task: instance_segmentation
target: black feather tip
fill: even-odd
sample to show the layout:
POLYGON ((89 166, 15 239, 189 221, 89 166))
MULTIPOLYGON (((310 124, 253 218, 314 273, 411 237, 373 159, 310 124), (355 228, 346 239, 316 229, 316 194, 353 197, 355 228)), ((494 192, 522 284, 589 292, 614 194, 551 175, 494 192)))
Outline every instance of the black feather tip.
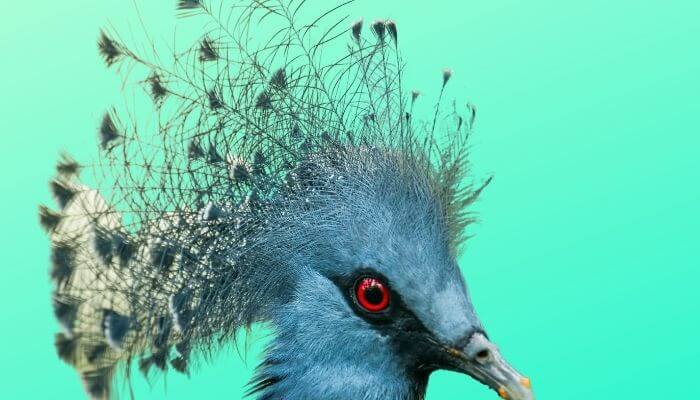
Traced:
POLYGON ((151 359, 153 360, 153 365, 154 365, 159 369, 164 372, 167 368, 167 361, 169 353, 168 349, 163 349, 156 352, 151 355, 151 359))
POLYGON ((272 108, 272 99, 268 92, 267 91, 263 91, 257 96, 255 107, 259 109, 266 110, 272 108))
POLYGON ((147 81, 149 85, 150 91, 151 96, 154 102, 160 103, 163 99, 168 93, 167 88, 163 84, 160 75, 154 73, 149 77, 147 81))
POLYGON ((275 71, 275 72, 270 79, 270 85, 273 87, 277 89, 283 89, 287 87, 287 80, 286 73, 284 69, 285 68, 281 68, 275 71))
POLYGON ((187 290, 184 290, 171 296, 169 300, 169 308, 175 328, 181 333, 186 331, 191 321, 191 312, 189 309, 189 304, 191 297, 191 292, 187 290))
POLYGON ((471 130, 474 126, 474 125, 476 118, 477 113, 477 109, 475 105, 471 103, 467 103, 467 108, 469 109, 470 113, 469 123, 469 127, 471 130))
POLYGON ((452 69, 448 68, 444 68, 443 71, 442 75, 443 77, 443 87, 446 85, 452 76, 453 72, 452 69))
POLYGON ((103 318, 102 322, 103 334, 109 346, 116 350, 122 350, 125 338, 131 326, 131 319, 112 310, 103 310, 103 318))
POLYGON ((180 10, 190 10, 200 8, 202 5, 200 1, 201 0, 179 0, 177 3, 177 9, 180 10))
POLYGON ((302 133, 300 127, 296 123, 292 128, 291 132, 290 133, 290 137, 294 139, 299 139, 302 137, 302 133))
POLYGON ((387 20, 385 23, 386 30, 388 31, 389 35, 394 41, 396 43, 398 43, 397 30, 396 24, 395 21, 391 20, 387 20))
POLYGON ((363 19, 358 20, 352 24, 351 28, 351 32, 354 39, 359 43, 361 39, 361 34, 363 26, 363 19))
POLYGON ((72 247, 67 244, 55 244, 52 248, 50 277, 58 287, 62 287, 71 277, 73 269, 73 263, 74 251, 72 247))
POLYGON ((163 350, 152 353, 150 356, 139 359, 139 369, 142 374, 147 377, 151 367, 154 366, 163 371, 165 371, 167 367, 167 357, 168 353, 167 350, 163 350))
POLYGON ((99 258, 105 266, 109 266, 112 262, 113 248, 113 241, 111 235, 103 230, 95 227, 93 231, 94 231, 93 242, 93 248, 95 252, 99 258))
POLYGON ((150 259, 151 265, 157 268, 161 272, 169 269, 172 265, 174 261, 176 252, 173 247, 165 244, 157 243, 151 246, 150 253, 150 259))
POLYGON ((55 340, 54 342, 58 357, 63 361, 71 365, 75 364, 76 356, 77 342, 77 338, 68 336, 62 333, 55 334, 55 340))
POLYGON ((61 215, 51 210, 47 206, 39 205, 39 220, 40 224, 44 230, 48 233, 52 233, 57 227, 61 220, 61 215))
POLYGON ((239 162, 234 165, 232 173, 234 181, 239 184, 247 183, 250 179, 250 171, 244 163, 239 162))
POLYGON ((259 176, 263 175, 265 171, 266 159, 263 153, 259 151, 258 151, 254 153, 253 167, 253 171, 252 171, 255 176, 259 176))
POLYGON ((119 44, 112 39, 103 31, 101 31, 98 41, 98 50, 100 54, 103 58, 107 66, 111 66, 115 63, 122 57, 123 53, 119 44))
POLYGON ((209 38, 205 36, 200 43, 199 52, 199 60, 202 62, 214 61, 219 58, 218 51, 213 41, 209 38))
POLYGON ((76 191, 70 184, 65 181, 61 179, 55 179, 50 182, 50 189, 58 205, 62 209, 64 209, 75 195, 76 191))
POLYGON ((78 310, 78 305, 65 300, 57 296, 53 296, 52 303, 55 317, 59 323, 67 338, 72 338, 74 325, 78 310))
POLYGON ((166 347, 172 328, 172 322, 169 316, 160 316, 157 320, 157 333, 153 341, 153 346, 157 349, 162 349, 166 347))
POLYGON ((120 234, 112 235, 114 254, 119 258, 120 265, 122 268, 127 266, 131 260, 135 252, 134 245, 126 238, 120 234))
POLYGON ((70 178, 78 175, 80 171, 81 166, 69 155, 65 153, 62 153, 60 158, 56 165, 56 170, 58 174, 64 178, 70 178))
POLYGON ((215 110, 219 109, 223 107, 223 104, 219 97, 218 93, 214 90, 212 90, 208 92, 208 96, 209 104, 211 109, 215 110))
POLYGON ((214 164, 220 163, 224 161, 223 157, 219 154, 216 148, 213 144, 211 144, 208 151, 208 162, 214 164))
POLYGON ((118 129, 110 112, 106 112, 103 118, 98 132, 99 136, 100 145, 102 149, 107 151, 112 149, 115 143, 115 141, 121 137, 119 133, 118 129))
POLYGON ((188 357, 191 351, 191 346, 189 342, 187 341, 179 341, 175 346, 176 350, 179 354, 183 356, 188 357))
POLYGON ((143 357, 139 360, 138 367, 140 372, 146 377, 147 377, 153 362, 151 357, 150 356, 148 357, 143 357))
POLYGON ((375 20, 372 24, 372 30, 377 38, 379 42, 383 43, 385 40, 386 32, 386 28, 385 21, 383 20, 375 20))
POLYGON ((188 359, 184 356, 179 356, 171 360, 171 365, 173 369, 180 373, 187 374, 188 363, 188 359))
POLYGON ((200 142, 198 138, 193 138, 190 142, 188 146, 188 158, 192 160, 201 158, 204 156, 204 152, 200 144, 200 142))
POLYGON ((421 94, 420 91, 416 90, 412 90, 411 95, 411 105, 413 105, 420 95, 421 94))
POLYGON ((86 357, 89 363, 93 363, 102 358, 107 350, 108 346, 103 343, 98 343, 91 347, 86 353, 86 357))
POLYGON ((110 367, 105 368, 94 371, 84 372, 81 376, 85 390, 92 399, 104 399, 109 398, 110 386, 112 371, 110 367))

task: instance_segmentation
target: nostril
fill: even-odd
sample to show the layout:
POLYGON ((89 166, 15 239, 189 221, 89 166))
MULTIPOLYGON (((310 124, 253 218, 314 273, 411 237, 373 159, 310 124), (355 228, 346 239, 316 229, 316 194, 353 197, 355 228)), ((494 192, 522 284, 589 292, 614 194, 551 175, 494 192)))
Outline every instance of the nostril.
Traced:
POLYGON ((482 362, 486 361, 489 358, 490 354, 489 350, 488 349, 484 349, 477 352, 476 357, 477 361, 482 362))
POLYGON ((469 341, 464 350, 465 353, 470 360, 476 363, 483 365, 492 362, 497 355, 498 351, 496 347, 481 333, 475 333, 470 337, 469 341))

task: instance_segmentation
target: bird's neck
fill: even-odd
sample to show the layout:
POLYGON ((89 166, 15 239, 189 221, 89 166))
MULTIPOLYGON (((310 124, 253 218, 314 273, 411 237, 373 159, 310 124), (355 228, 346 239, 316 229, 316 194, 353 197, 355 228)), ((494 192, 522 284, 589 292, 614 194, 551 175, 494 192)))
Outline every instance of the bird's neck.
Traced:
POLYGON ((258 393, 257 399, 273 400, 294 399, 319 400, 333 399, 338 400, 424 400, 427 383, 427 376, 419 377, 411 377, 401 372, 393 371, 389 368, 378 368, 374 366, 369 366, 364 370, 358 370, 351 366, 332 359, 309 363, 309 360, 289 359, 283 363, 277 363, 278 353, 273 353, 271 358, 267 359, 265 363, 269 366, 276 363, 274 372, 269 369, 270 374, 261 373, 256 382, 268 387, 258 393), (286 372, 287 376, 279 376, 277 372, 286 372))
POLYGON ((330 300, 338 296, 324 296, 323 290, 333 290, 331 285, 314 282, 315 277, 309 276, 302 286, 310 285, 297 292, 296 299, 279 310, 273 324, 276 332, 276 337, 269 348, 265 361, 261 364, 251 385, 260 399, 300 399, 317 400, 326 399, 349 400, 361 399, 372 400, 419 400, 424 398, 428 377, 427 373, 415 373, 412 368, 404 364, 389 340, 363 325, 365 321, 353 317, 345 308, 349 306, 341 301, 330 300), (303 297, 305 293, 310 295, 308 299, 303 297))
MULTIPOLYGON (((265 387, 258 394, 258 399, 272 400, 293 399, 322 400, 328 399, 345 400, 363 399, 368 400, 420 400, 424 399, 428 376, 413 376, 399 366, 389 364, 383 365, 369 361, 365 364, 357 365, 354 361, 358 358, 365 358, 361 355, 347 355, 341 350, 323 357, 319 354, 313 354, 311 359, 306 355, 310 354, 299 347, 290 346, 285 350, 272 350, 261 367, 255 383, 265 387), (343 360, 349 356, 352 360, 343 360)), ((365 357, 371 359, 372 355, 365 357)), ((282 345, 278 342, 274 345, 282 345)))

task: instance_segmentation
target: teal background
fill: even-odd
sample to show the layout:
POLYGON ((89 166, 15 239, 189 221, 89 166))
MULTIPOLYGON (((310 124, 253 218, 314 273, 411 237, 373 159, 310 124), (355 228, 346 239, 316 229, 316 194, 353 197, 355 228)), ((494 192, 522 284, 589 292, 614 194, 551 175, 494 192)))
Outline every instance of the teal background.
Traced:
MULTIPOLYGON (((449 1, 361 0, 346 9, 351 18, 391 17, 396 20, 407 65, 407 81, 431 97, 439 89, 440 71, 445 66, 455 69, 449 95, 469 99, 479 107, 473 159, 479 174, 495 174, 495 179, 476 206, 483 218, 461 261, 477 309, 491 335, 514 364, 532 378, 538 399, 574 400, 700 398, 698 376, 700 356, 699 333, 700 163, 700 4, 697 0, 564 2, 549 0, 449 1)), ((47 184, 60 149, 70 150, 79 160, 95 156, 95 130, 104 109, 120 99, 118 78, 104 68, 94 49, 98 29, 110 22, 126 29, 134 11, 130 1, 59 1, 7 2, 0 13, 0 168, 2 188, 0 306, 0 399, 82 399, 82 390, 74 372, 55 357, 52 341, 55 326, 49 304, 48 245, 37 224, 36 205, 50 202, 47 184)), ((172 374, 148 384, 140 377, 133 378, 138 398, 159 399, 239 398, 257 358, 258 340, 243 363, 233 350, 218 357, 190 378, 172 374)), ((427 399, 495 399, 496 395, 462 375, 440 371, 431 378, 427 399)), ((151 25, 162 28, 172 25, 173 0, 155 0, 142 12, 151 25)))

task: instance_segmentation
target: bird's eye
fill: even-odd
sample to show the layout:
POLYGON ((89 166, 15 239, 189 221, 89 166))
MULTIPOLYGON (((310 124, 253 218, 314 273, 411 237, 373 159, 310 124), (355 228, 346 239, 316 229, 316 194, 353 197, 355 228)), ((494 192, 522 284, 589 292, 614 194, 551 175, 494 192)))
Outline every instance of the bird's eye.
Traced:
POLYGON ((377 313, 385 310, 388 308, 390 301, 390 292, 387 286, 378 279, 370 277, 363 277, 358 280, 355 287, 355 296, 360 306, 368 312, 377 313))

